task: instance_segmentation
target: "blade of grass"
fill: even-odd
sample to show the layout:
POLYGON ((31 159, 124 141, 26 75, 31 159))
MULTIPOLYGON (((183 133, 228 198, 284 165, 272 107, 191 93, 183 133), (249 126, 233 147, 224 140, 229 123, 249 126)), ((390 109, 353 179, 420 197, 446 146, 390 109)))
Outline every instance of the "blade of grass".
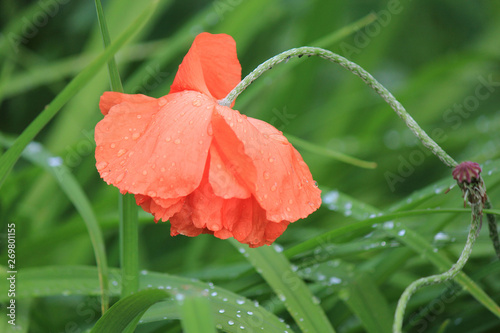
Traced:
MULTIPOLYGON (((93 249, 95 257, 101 293, 101 308, 103 313, 109 308, 109 290, 108 267, 103 235, 101 229, 88 198, 76 179, 67 167, 62 164, 62 159, 58 157, 53 156, 47 152, 41 144, 32 141, 23 152, 22 156, 34 164, 40 166, 54 176, 63 191, 72 203, 79 213, 84 222, 88 232, 93 249)), ((0 145, 8 146, 12 145, 12 140, 7 140, 0 134, 0 145)))
POLYGON ((340 152, 335 151, 313 144, 309 142, 293 136, 289 134, 285 134, 288 140, 294 145, 308 151, 318 155, 332 158, 342 162, 356 166, 362 168, 366 168, 371 169, 376 168, 377 164, 374 162, 364 161, 359 159, 340 152))
MULTIPOLYGON (((385 230, 390 234, 398 238, 398 240, 418 253, 424 256, 441 271, 447 271, 453 264, 453 262, 440 253, 435 251, 431 244, 430 244, 417 233, 407 228, 403 237, 398 237, 398 231, 396 228, 391 230, 385 230)), ((500 318, 500 308, 492 298, 484 291, 469 277, 464 272, 459 272, 454 279, 456 281, 485 307, 493 314, 500 318)))
POLYGON ((216 333, 214 321, 212 316, 210 304, 208 299, 204 297, 196 297, 188 296, 181 303, 182 326, 185 333, 216 333))
POLYGON ((170 296, 169 293, 163 290, 157 289, 145 289, 120 300, 111 307, 98 321, 91 331, 93 333, 123 332, 133 320, 154 304, 170 296))
MULTIPOLYGON (((219 329, 228 332, 242 332, 240 327, 244 327, 249 331, 260 331, 272 333, 282 333, 286 331, 293 333, 291 329, 276 316, 258 303, 212 284, 198 281, 194 279, 153 272, 141 272, 140 289, 154 288, 167 290, 177 298, 196 297, 206 297, 210 302, 215 323, 219 329)), ((16 296, 19 300, 34 297, 81 295, 99 295, 99 286, 95 278, 97 268, 90 266, 44 266, 46 267, 25 268, 18 273, 16 296)), ((148 310, 140 320, 145 323, 164 321, 166 316, 170 319, 181 319, 181 315, 177 304, 168 301, 157 303, 148 310)), ((119 297, 121 286, 121 275, 118 269, 111 268, 109 272, 110 278, 110 295, 119 297)), ((3 283, 0 287, 0 302, 8 301, 7 284, 3 283)), ((4 266, 0 266, 0 279, 4 280, 8 277, 4 266)))
POLYGON ((323 310, 319 304, 319 300, 313 295, 303 280, 298 276, 296 272, 292 271, 290 263, 283 254, 278 252, 272 247, 265 246, 252 249, 232 239, 230 241, 249 261, 263 277, 284 304, 302 331, 307 332, 335 332, 323 310))
POLYGON ((0 157, 0 187, 18 159, 23 150, 68 101, 78 92, 80 88, 89 82, 92 78, 109 59, 147 22, 147 18, 154 12, 157 1, 153 1, 137 18, 107 49, 70 82, 56 97, 28 126, 15 141, 11 148, 0 157))
MULTIPOLYGON (((120 261, 123 275, 122 280, 122 298, 130 295, 137 291, 139 286, 138 243, 138 214, 137 207, 133 194, 119 195, 119 196, 120 222, 120 261)), ((124 92, 116 62, 113 56, 108 62, 108 70, 110 81, 111 89, 116 92, 124 92)), ((111 42, 104 14, 100 0, 95 0, 95 4, 103 43, 105 48, 108 48, 111 42)), ((131 331, 129 327, 128 331, 131 331)))
POLYGON ((346 289, 340 292, 340 297, 359 318, 367 332, 372 333, 383 333, 390 332, 392 325, 392 313, 388 306, 387 301, 372 278, 366 274, 362 274, 358 273, 354 281, 350 281, 346 289))

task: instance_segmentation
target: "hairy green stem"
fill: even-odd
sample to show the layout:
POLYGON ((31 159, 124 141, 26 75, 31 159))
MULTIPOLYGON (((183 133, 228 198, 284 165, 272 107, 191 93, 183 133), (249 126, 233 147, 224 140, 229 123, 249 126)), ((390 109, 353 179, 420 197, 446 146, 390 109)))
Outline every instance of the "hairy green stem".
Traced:
POLYGON ((345 68, 362 79, 365 83, 379 94, 393 109, 406 124, 413 133, 417 136, 424 146, 431 150, 443 163, 450 167, 455 167, 458 163, 451 157, 433 140, 426 133, 415 121, 408 113, 399 101, 382 85, 370 74, 360 66, 335 53, 321 48, 313 47, 300 47, 283 52, 266 61, 260 65, 243 79, 224 99, 220 100, 219 104, 225 106, 230 106, 237 96, 251 84, 255 80, 268 70, 274 66, 293 57, 312 56, 318 56, 338 64, 345 68))
POLYGON ((393 333, 401 333, 402 329, 405 310, 410 298, 418 289, 422 287, 445 282, 446 281, 454 278, 462 269, 468 260, 471 254, 473 246, 476 240, 482 225, 482 203, 481 203, 471 205, 472 211, 472 221, 471 225, 465 246, 458 260, 448 271, 441 274, 426 277, 416 280, 407 287, 399 299, 396 310, 393 326, 393 333))
MULTIPOLYGON (((500 258, 500 242, 497 227, 497 223, 496 218, 494 214, 488 214, 487 212, 486 216, 487 216, 489 232, 490 239, 492 240, 493 246, 495 250, 495 252, 498 258, 500 258)), ((484 203, 484 207, 487 209, 492 209, 493 207, 488 197, 484 203)))

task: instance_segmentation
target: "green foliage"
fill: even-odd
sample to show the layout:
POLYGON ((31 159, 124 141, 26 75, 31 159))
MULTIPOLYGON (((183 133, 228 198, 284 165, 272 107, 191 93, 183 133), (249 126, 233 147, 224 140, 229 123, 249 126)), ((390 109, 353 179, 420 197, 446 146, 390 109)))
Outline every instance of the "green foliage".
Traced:
MULTIPOLYGON (((9 225, 15 224, 16 254, 16 332, 118 331, 137 325, 135 332, 329 332, 389 332, 397 300, 407 285, 418 278, 446 271, 459 256, 466 237, 471 215, 456 187, 448 168, 421 146, 387 104, 353 75, 325 60, 304 57, 280 64, 250 85, 236 100, 235 108, 247 115, 267 121, 288 135, 304 158, 323 192, 323 206, 308 218, 290 225, 275 247, 248 249, 204 234, 195 238, 170 237, 168 223, 154 223, 152 216, 140 211, 137 258, 120 258, 118 190, 106 185, 95 171, 93 128, 102 117, 98 109, 99 96, 111 87, 105 64, 116 52, 115 90, 118 71, 125 91, 158 97, 167 93, 180 61, 198 32, 227 33, 235 38, 244 76, 267 59, 287 49, 307 45, 327 48, 361 65, 390 90, 434 140, 457 161, 470 160, 480 163, 495 215, 500 213, 500 163, 499 64, 500 3, 478 2, 384 1, 365 2, 329 1, 200 1, 127 2, 116 0, 103 2, 112 47, 103 52, 100 23, 93 2, 38 1, 27 7, 21 2, 10 0, 0 2, 2 30, 0 37, 0 176, 1 182, 0 303, 9 302, 7 237, 9 225), (139 263, 138 291, 122 300, 122 276, 120 260, 139 263), (109 297, 110 309, 102 315, 102 305, 109 297)), ((451 282, 419 290, 408 304, 404 330, 408 332, 495 332, 500 330, 500 266, 486 231, 482 231, 464 271, 451 282)), ((2 312, 0 332, 11 332, 9 318, 2 312)))

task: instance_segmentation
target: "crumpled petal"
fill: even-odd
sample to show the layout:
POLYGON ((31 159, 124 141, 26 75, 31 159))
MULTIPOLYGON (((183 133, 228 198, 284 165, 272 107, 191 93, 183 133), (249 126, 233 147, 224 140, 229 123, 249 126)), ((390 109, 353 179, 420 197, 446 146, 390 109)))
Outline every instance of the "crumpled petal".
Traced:
POLYGON ((180 211, 184 205, 185 197, 175 198, 170 199, 154 198, 145 195, 139 194, 135 194, 136 203, 142 207, 145 212, 151 213, 154 217, 155 222, 162 220, 165 222, 172 216, 176 213, 180 211))
POLYGON ((245 186, 250 189, 260 205, 266 212, 267 219, 274 222, 293 221, 304 218, 319 207, 321 203, 320 191, 316 185, 307 166, 300 155, 282 134, 282 133, 272 126, 262 121, 244 116, 238 112, 227 107, 217 105, 215 114, 212 123, 214 134, 214 141, 218 143, 227 158, 233 161, 242 161, 249 157, 255 170, 255 174, 248 173, 249 165, 236 162, 238 167, 234 169, 245 182, 245 186), (242 144, 244 149, 233 149, 242 144))
POLYGON ((237 57, 235 40, 230 36, 225 34, 219 34, 201 33, 195 39, 190 49, 184 58, 180 66, 169 93, 173 93, 188 90, 192 90, 200 92, 218 99, 224 98, 241 80, 241 66, 237 57))
POLYGON ((124 102, 112 107, 106 117, 98 123, 95 130, 96 150, 96 166, 101 176, 108 184, 112 184, 121 190, 137 194, 144 194, 154 198, 176 198, 190 194, 198 187, 202 178, 212 138, 208 130, 214 105, 210 97, 191 91, 167 95, 153 102, 139 103, 124 102))

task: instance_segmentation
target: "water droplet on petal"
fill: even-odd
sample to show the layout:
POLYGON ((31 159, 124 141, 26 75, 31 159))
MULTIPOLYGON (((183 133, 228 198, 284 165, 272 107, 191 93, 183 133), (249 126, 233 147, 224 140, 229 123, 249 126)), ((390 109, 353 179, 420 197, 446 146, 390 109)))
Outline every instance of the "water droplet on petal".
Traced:
POLYGON ((134 133, 133 132, 132 139, 134 140, 138 139, 140 137, 140 133, 136 133, 138 132, 134 133))
POLYGON ((146 194, 151 197, 156 197, 157 193, 154 191, 150 191, 146 194))
POLYGON ((234 326, 234 321, 230 320, 228 321, 228 325, 232 326, 233 324, 234 326))
POLYGON ((170 142, 171 141, 171 137, 167 136, 165 139, 166 142, 170 142))
POLYGON ((290 212, 291 211, 290 207, 288 207, 286 208, 287 212, 290 212))
POLYGON ((200 104, 202 104, 200 100, 193 100, 192 105, 198 107, 202 105, 200 104))
POLYGON ((167 104, 167 100, 164 98, 160 98, 158 101, 158 105, 161 106, 163 106, 167 104))
POLYGON ((263 175, 264 176, 264 180, 265 178, 266 180, 270 178, 270 176, 268 172, 266 170, 263 175))
POLYGON ((144 175, 147 175, 148 171, 147 173, 147 170, 145 170, 141 173, 144 175))
POLYGON ((142 115, 137 115, 137 119, 141 119, 142 117, 142 115))
POLYGON ((96 164, 96 166, 97 170, 101 170, 105 168, 107 168, 105 167, 109 164, 108 163, 103 161, 96 164))
POLYGON ((275 184, 271 187, 271 191, 276 191, 277 187, 277 185, 275 184))
POLYGON ((119 157, 125 154, 127 151, 126 149, 120 149, 117 154, 118 158, 119 157))
POLYGON ((181 140, 179 139, 177 139, 173 142, 176 144, 180 144, 181 142, 181 140))
POLYGON ((274 162, 274 158, 269 158, 269 162, 271 163, 274 162))
POLYGON ((116 184, 120 183, 123 179, 125 175, 126 174, 121 173, 123 174, 118 175, 115 181, 115 185, 116 184))
POLYGON ((113 143, 109 146, 113 149, 117 146, 115 145, 117 144, 113 143))

